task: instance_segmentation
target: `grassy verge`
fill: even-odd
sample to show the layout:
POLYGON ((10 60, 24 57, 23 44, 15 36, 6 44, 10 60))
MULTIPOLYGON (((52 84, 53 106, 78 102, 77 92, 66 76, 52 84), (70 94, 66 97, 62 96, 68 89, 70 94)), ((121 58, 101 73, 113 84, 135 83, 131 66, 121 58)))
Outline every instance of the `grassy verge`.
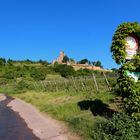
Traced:
MULTIPOLYGON (((100 112, 94 112, 92 108, 93 104, 94 104, 94 111, 96 108, 102 108, 102 106, 106 107, 105 106, 109 104, 111 99, 112 99, 116 96, 110 93, 100 93, 92 95, 92 100, 87 99, 85 93, 81 92, 77 93, 73 92, 74 93, 66 93, 65 91, 59 92, 37 92, 29 91, 25 93, 15 94, 11 94, 11 96, 14 96, 34 105, 35 106, 42 112, 49 114, 49 115, 58 120, 64 121, 70 127, 72 131, 76 133, 86 140, 93 140, 94 130, 94 126, 97 122, 106 120, 105 115, 100 112), (97 113, 96 116, 92 114, 97 113), (99 102, 94 102, 94 101, 98 101, 99 102), (96 104, 95 105, 94 103, 98 103, 96 104)), ((105 108, 101 109, 102 112, 104 110, 104 109, 105 108)), ((112 104, 111 107, 113 108, 112 104)))

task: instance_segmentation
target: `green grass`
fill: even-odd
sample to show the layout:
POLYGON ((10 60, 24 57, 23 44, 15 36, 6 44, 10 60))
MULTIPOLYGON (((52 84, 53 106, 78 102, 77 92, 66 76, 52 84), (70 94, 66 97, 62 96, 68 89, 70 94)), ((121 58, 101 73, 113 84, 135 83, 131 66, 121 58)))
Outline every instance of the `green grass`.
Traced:
MULTIPOLYGON (((92 111, 91 113, 90 109, 85 110, 81 110, 79 106, 78 107, 78 102, 82 101, 86 101, 88 100, 86 94, 82 92, 75 93, 75 92, 68 93, 64 91, 60 92, 48 92, 50 93, 36 92, 31 91, 29 92, 17 94, 11 94, 11 96, 14 96, 23 100, 27 102, 32 104, 38 108, 41 112, 49 114, 52 117, 58 120, 64 121, 71 129, 71 131, 76 133, 86 140, 92 140, 94 124, 97 122, 106 120, 105 119, 105 118, 101 116, 93 116, 92 111)), ((110 100, 114 98, 116 96, 110 93, 99 93, 97 94, 93 94, 92 96, 92 100, 97 99, 99 99, 103 101, 103 103, 109 104, 110 100)))
POLYGON ((56 80, 59 79, 57 80, 63 79, 61 80, 65 79, 58 74, 49 74, 46 76, 46 80, 56 80))

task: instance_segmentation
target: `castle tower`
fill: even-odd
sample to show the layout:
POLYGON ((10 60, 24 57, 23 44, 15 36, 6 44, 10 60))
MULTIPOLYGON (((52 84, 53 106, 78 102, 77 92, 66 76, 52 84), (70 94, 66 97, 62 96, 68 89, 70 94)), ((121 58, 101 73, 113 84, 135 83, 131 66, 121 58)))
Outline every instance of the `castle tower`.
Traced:
POLYGON ((60 65, 61 64, 65 55, 63 51, 61 51, 59 57, 58 56, 57 61, 60 65))

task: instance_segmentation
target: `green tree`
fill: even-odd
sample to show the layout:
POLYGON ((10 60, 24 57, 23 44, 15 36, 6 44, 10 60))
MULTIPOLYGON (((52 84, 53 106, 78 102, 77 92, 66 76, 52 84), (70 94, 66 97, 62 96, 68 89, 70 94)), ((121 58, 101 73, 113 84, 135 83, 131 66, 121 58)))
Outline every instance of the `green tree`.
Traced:
POLYGON ((13 64, 13 60, 12 59, 8 59, 7 62, 8 65, 12 66, 13 64))
POLYGON ((103 67, 101 63, 102 62, 98 60, 95 65, 96 66, 103 68, 101 67, 103 67))
POLYGON ((75 60, 73 58, 69 58, 70 63, 75 63, 75 60))
POLYGON ((27 59, 23 61, 23 63, 30 64, 32 64, 34 62, 28 59, 27 59))
POLYGON ((38 62, 39 63, 45 66, 47 66, 49 63, 46 61, 40 59, 38 62))
POLYGON ((65 63, 69 62, 69 57, 65 55, 62 62, 65 63))
POLYGON ((0 66, 4 66, 6 63, 6 59, 4 58, 0 58, 0 66))
POLYGON ((116 68, 112 68, 111 70, 115 72, 118 72, 120 70, 116 68))
POLYGON ((97 60, 99 61, 95 61, 91 62, 93 66, 95 66, 103 68, 101 61, 97 60))
POLYGON ((80 60, 78 63, 81 64, 85 64, 89 63, 89 60, 85 58, 85 59, 80 60))
POLYGON ((91 62, 94 67, 96 63, 95 61, 94 61, 92 62, 91 62))
POLYGON ((60 64, 56 64, 54 67, 55 72, 61 73, 60 74, 61 76, 67 78, 65 77, 74 76, 75 75, 75 71, 73 67, 71 66, 60 64))

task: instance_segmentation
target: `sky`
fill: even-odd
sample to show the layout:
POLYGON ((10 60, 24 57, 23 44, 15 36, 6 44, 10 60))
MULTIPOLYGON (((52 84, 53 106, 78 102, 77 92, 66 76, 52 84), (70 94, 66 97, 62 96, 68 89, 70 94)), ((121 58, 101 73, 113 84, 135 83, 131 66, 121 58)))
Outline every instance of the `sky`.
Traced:
POLYGON ((58 56, 60 51, 64 51, 66 55, 78 61, 85 58, 89 59, 91 61, 95 61, 100 60, 104 68, 110 69, 119 67, 112 58, 110 50, 112 38, 116 30, 118 25, 127 22, 136 22, 140 23, 140 0, 0 0, 0 57, 8 58, 16 60, 23 60, 28 59, 36 61, 40 59, 49 61, 50 62, 58 56))

